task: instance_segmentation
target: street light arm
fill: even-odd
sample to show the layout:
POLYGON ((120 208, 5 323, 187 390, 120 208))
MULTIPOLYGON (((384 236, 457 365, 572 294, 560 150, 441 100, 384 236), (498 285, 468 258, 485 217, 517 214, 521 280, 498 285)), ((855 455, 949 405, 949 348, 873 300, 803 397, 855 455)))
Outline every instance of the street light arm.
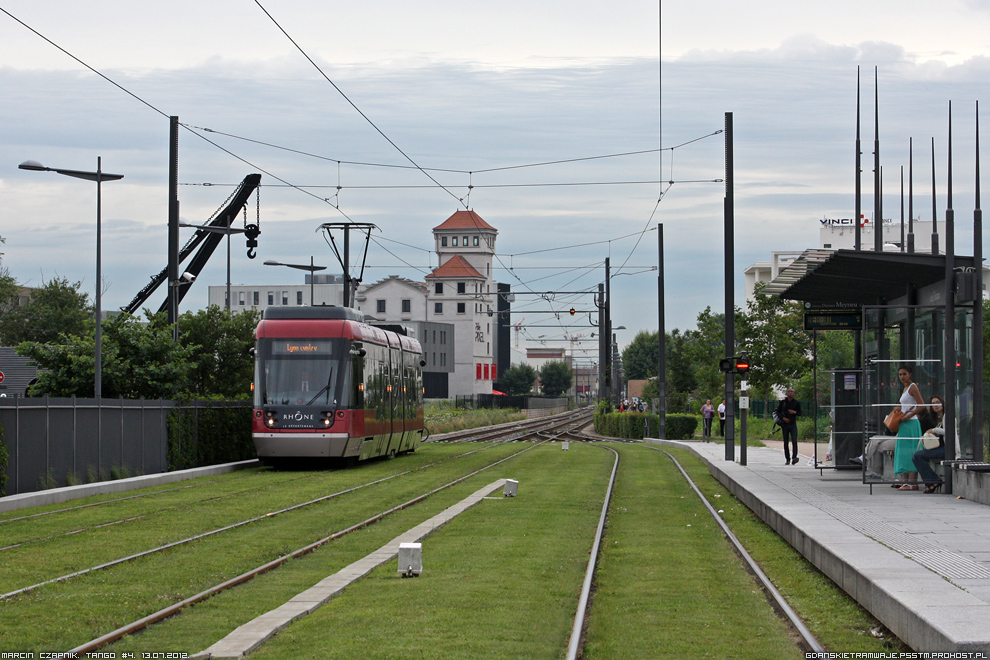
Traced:
POLYGON ((19 169, 34 171, 51 171, 68 176, 93 181, 109 181, 122 179, 124 175, 107 173, 102 171, 98 172, 81 171, 75 170, 45 167, 36 161, 29 160, 19 164, 19 169))

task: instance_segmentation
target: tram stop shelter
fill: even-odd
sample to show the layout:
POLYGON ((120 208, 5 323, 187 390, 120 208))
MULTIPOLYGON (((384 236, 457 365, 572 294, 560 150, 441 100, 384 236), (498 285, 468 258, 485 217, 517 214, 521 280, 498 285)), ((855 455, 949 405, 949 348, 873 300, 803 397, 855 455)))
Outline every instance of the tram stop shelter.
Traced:
POLYGON ((985 439, 982 370, 982 270, 972 257, 897 252, 815 249, 805 251, 762 290, 763 294, 800 302, 805 308, 805 328, 812 331, 817 393, 817 347, 821 332, 846 331, 854 335, 855 363, 828 372, 830 397, 815 397, 815 467, 819 469, 862 469, 864 485, 894 483, 893 460, 887 457, 882 471, 867 470, 866 460, 861 459, 869 442, 880 442, 885 431, 883 419, 896 405, 903 389, 896 375, 900 365, 909 365, 926 403, 936 394, 944 400, 945 458, 936 470, 942 470, 945 489, 951 493, 954 473, 957 481, 977 477, 980 470, 990 470, 990 465, 983 463, 985 439), (820 418, 819 409, 827 405, 829 414, 820 418), (828 451, 821 452, 818 445, 828 442, 828 451))

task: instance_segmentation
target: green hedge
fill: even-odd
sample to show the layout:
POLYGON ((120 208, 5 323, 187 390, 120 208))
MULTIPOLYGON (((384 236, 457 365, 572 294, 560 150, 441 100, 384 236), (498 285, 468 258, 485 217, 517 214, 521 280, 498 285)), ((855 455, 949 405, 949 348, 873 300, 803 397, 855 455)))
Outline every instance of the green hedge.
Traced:
MULTIPOLYGON (((610 437, 637 439, 641 439, 645 436, 646 428, 648 423, 651 435, 656 437, 659 426, 659 415, 640 413, 596 412, 594 419, 595 432, 610 437)), ((692 437, 699 421, 693 415, 666 415, 666 433, 667 439, 688 439, 692 437)))
POLYGON ((5 491, 7 479, 8 454, 4 440, 3 428, 0 425, 0 497, 6 495, 6 491, 5 491))
POLYGON ((168 437, 167 454, 168 470, 172 471, 202 466, 252 459, 256 457, 251 431, 252 408, 249 402, 226 402, 198 401, 179 405, 168 414, 168 437))

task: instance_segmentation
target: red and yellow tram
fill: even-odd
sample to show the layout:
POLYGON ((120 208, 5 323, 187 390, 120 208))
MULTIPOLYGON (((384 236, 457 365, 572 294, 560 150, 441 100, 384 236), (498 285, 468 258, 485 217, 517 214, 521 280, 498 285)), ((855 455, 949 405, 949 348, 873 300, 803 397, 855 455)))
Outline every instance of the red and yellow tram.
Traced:
POLYGON ((345 307, 272 307, 265 310, 256 331, 253 439, 259 458, 267 462, 303 457, 365 459, 414 451, 421 442, 424 427, 422 367, 424 363, 420 342, 393 330, 367 325, 361 313, 345 307))

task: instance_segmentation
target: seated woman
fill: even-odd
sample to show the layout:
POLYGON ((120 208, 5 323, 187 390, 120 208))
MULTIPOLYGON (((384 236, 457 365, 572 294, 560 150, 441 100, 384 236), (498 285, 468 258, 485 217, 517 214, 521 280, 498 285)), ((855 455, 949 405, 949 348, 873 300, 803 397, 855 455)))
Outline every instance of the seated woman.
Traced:
POLYGON ((943 421, 944 411, 942 398, 938 396, 932 396, 929 409, 919 416, 923 428, 939 437, 939 446, 932 449, 920 449, 914 453, 912 460, 920 476, 926 487, 923 492, 927 494, 932 494, 940 491, 943 483, 931 467, 930 460, 944 460, 945 452, 943 421))

